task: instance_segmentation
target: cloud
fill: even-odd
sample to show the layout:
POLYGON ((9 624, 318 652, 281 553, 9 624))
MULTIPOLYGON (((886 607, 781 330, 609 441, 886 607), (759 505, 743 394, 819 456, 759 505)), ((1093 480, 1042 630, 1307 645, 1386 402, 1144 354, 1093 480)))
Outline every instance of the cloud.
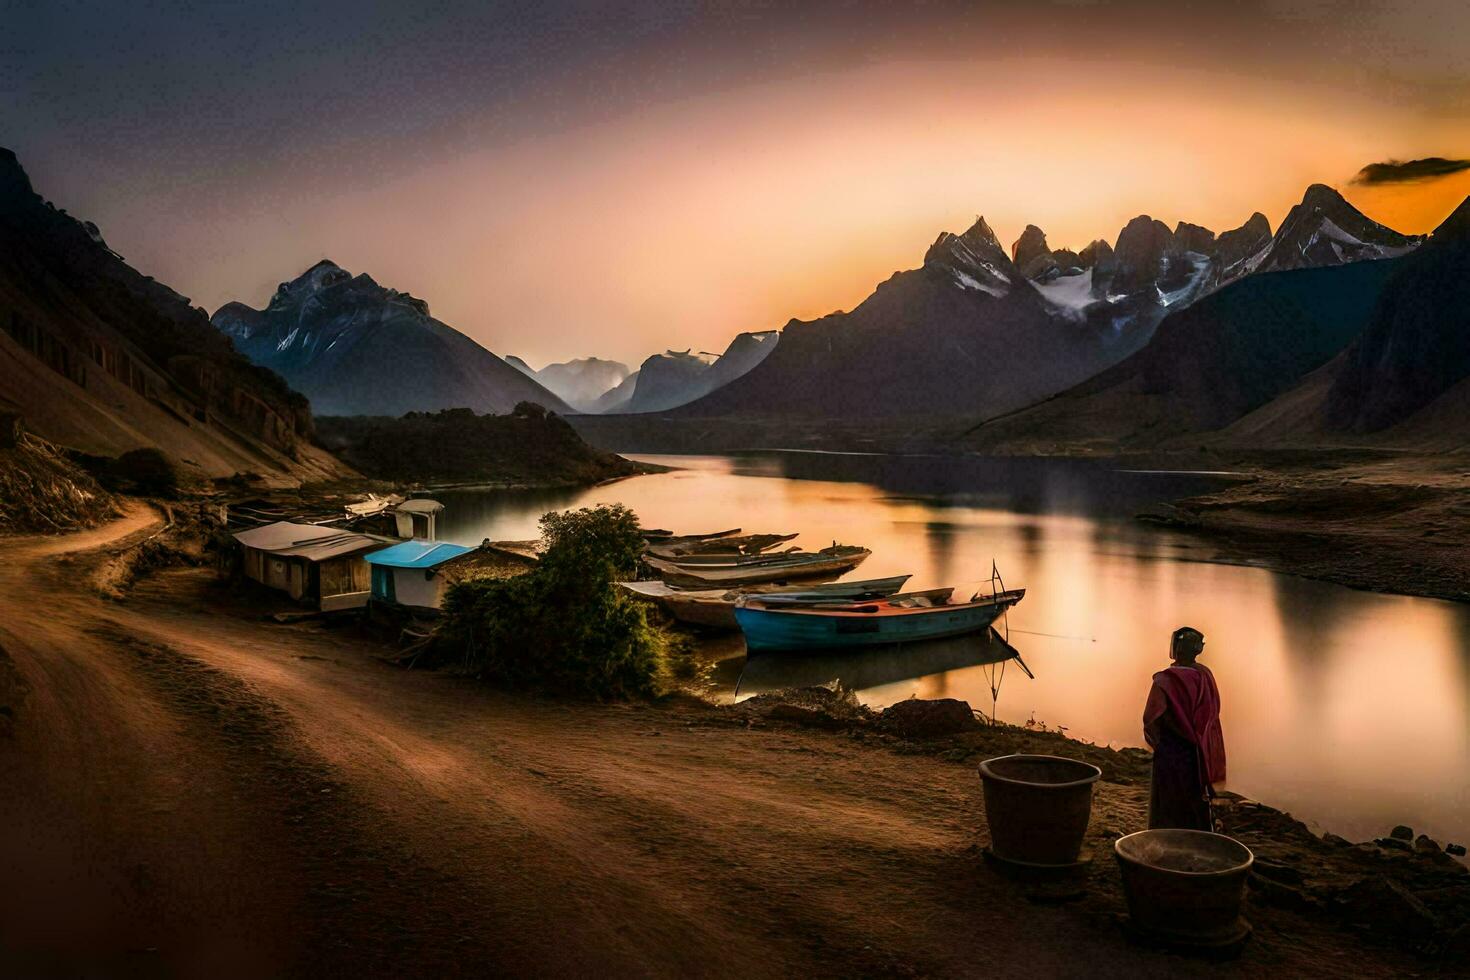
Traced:
POLYGON ((1369 184, 1402 183, 1436 179, 1470 169, 1470 159, 1446 159, 1437 156, 1409 161, 1398 161, 1392 160, 1370 164, 1362 168, 1353 179, 1352 184, 1369 184))

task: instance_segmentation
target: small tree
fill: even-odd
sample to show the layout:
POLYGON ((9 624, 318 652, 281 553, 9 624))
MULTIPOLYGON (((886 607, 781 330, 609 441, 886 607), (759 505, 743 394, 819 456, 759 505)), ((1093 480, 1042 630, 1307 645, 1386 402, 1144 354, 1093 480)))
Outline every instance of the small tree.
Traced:
POLYGON ((458 661, 490 681, 512 687, 541 689, 601 698, 643 697, 654 693, 667 642, 663 631, 648 622, 643 606, 630 599, 616 584, 619 576, 632 574, 642 545, 636 515, 619 504, 546 515, 541 522, 546 549, 534 570, 507 580, 472 580, 452 586, 445 599, 443 619, 434 639, 434 658, 442 662, 458 661))

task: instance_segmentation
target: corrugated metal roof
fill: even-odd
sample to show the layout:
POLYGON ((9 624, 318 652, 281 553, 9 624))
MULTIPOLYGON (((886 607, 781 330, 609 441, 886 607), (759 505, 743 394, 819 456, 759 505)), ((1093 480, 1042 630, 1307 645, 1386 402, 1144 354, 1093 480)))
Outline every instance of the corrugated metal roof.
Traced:
POLYGON ((366 559, 370 564, 401 568, 431 568, 475 550, 471 547, 443 542, 416 539, 403 542, 367 555, 366 559))
POLYGON ((426 498, 415 498, 403 502, 397 505, 395 509, 400 512, 409 513, 437 514, 445 509, 445 505, 437 501, 426 498))
POLYGON ((234 538, 246 547, 285 557, 302 557, 311 561, 321 561, 390 543, 393 539, 343 530, 339 528, 283 522, 277 522, 237 533, 234 538))

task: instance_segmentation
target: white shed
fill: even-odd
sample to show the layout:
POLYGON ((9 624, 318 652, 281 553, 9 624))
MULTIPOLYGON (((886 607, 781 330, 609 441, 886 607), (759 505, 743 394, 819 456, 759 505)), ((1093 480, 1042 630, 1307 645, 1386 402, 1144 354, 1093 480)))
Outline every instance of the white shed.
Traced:
POLYGON ((437 540, 437 517, 446 507, 440 502, 425 498, 418 498, 405 501, 397 505, 393 511, 397 532, 400 537, 432 541, 437 540))
POLYGON ((272 588, 286 592, 291 598, 327 611, 366 606, 370 591, 370 571, 362 556, 393 542, 391 538, 346 531, 339 528, 287 522, 277 522, 233 534, 243 549, 245 576, 272 588))

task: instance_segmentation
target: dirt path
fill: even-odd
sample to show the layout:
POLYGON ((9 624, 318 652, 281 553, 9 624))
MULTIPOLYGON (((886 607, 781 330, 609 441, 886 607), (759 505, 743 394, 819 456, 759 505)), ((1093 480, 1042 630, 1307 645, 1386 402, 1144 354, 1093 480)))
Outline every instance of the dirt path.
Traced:
MULTIPOLYGON (((695 705, 597 706, 508 697, 441 676, 386 668, 354 637, 313 624, 267 625, 200 571, 167 572, 144 582, 126 603, 103 602, 86 586, 84 553, 148 534, 157 518, 138 510, 103 531, 63 539, 6 541, 0 569, 0 643, 11 658, 13 734, 0 738, 0 773, 17 792, 0 794, 0 877, 0 954, 32 971, 248 976, 279 975, 911 975, 1164 976, 1218 974, 1222 969, 1126 945, 1106 901, 1044 906, 987 872, 978 857, 980 792, 972 769, 805 729, 732 729, 695 705)), ((1279 917, 1258 923, 1258 939, 1228 973, 1267 975, 1398 975, 1407 964, 1343 944, 1341 935, 1279 917)), ((1142 819, 1140 789, 1102 784, 1093 829, 1133 829, 1142 819)))

